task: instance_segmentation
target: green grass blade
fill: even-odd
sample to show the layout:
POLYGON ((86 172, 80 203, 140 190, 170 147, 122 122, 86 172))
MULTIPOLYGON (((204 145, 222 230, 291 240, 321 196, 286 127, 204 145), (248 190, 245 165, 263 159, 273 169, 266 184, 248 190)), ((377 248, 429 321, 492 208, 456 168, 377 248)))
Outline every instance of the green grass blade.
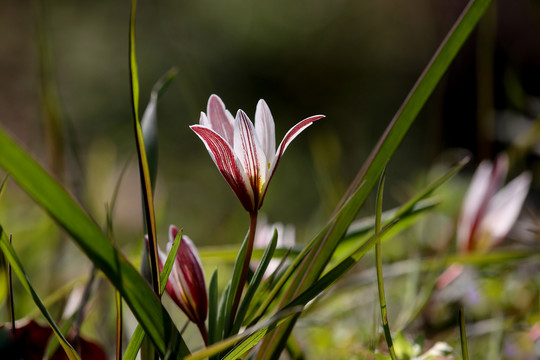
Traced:
POLYGON ((234 320, 229 317, 231 313, 234 300, 236 296, 236 292, 244 290, 239 288, 240 279, 244 262, 246 255, 247 248, 249 236, 249 233, 245 238, 238 252, 238 255, 234 267, 232 276, 230 282, 230 287, 226 301, 226 312, 220 315, 226 316, 224 318, 224 337, 230 336, 232 328, 232 321, 234 320))
POLYGON ((119 292, 115 290, 115 307, 117 315, 116 320, 116 360, 120 360, 122 356, 122 340, 123 318, 123 307, 122 298, 119 292))
MULTIPOLYGON (((4 168, 16 182, 66 230, 81 249, 90 259, 108 278, 121 294, 137 319, 151 338, 160 352, 164 354, 170 341, 171 335, 177 332, 169 316, 157 297, 152 292, 145 281, 124 256, 118 252, 99 228, 64 189, 27 154, 0 129, 0 166, 4 168)), ((180 344, 182 354, 190 353, 183 341, 180 344)))
MULTIPOLYGON (((378 290, 381 315, 385 338, 389 349, 391 359, 396 360, 396 356, 391 335, 388 319, 384 285, 384 281, 382 269, 382 251, 381 238, 377 236, 375 247, 376 267, 378 290)), ((381 230, 381 221, 382 207, 383 193, 385 178, 385 172, 383 172, 379 181, 376 203, 376 211, 375 234, 378 234, 381 230)))
POLYGON ((262 259, 250 283, 249 284, 248 289, 242 301, 233 325, 232 332, 234 334, 238 332, 243 322, 249 306, 254 295, 259 286, 277 245, 278 234, 276 229, 269 244, 266 249, 262 259))
POLYGON ((0 248, 10 263, 13 270, 24 288, 32 298, 37 307, 38 307, 50 326, 64 350, 67 356, 71 360, 76 360, 80 359, 78 355, 71 345, 67 341, 62 334, 62 333, 54 321, 38 295, 32 286, 19 258, 10 243, 6 233, 0 225, 0 248))
MULTIPOLYGON (((313 284, 320 275, 331 257, 335 248, 351 223, 381 174, 385 165, 392 156, 411 125, 461 47, 484 13, 491 0, 471 0, 467 5, 425 69, 369 156, 350 187, 330 224, 328 231, 319 235, 311 253, 305 258, 295 277, 290 284, 289 290, 284 296, 282 303, 290 300, 313 284)), ((283 348, 294 324, 293 320, 266 339, 261 346, 257 355, 257 359, 277 359, 283 348)))
POLYGON ((468 354, 468 348, 466 334, 465 317, 464 313, 464 309, 462 306, 459 311, 459 318, 460 336, 460 340, 463 360, 467 360, 469 359, 468 354))
POLYGON ((152 190, 152 185, 141 125, 139 119, 139 87, 137 65, 135 47, 135 28, 136 0, 132 0, 129 33, 129 64, 133 118, 136 142, 142 197, 144 205, 144 212, 150 246, 150 257, 152 280, 153 289, 156 294, 159 294, 160 286, 158 263, 158 256, 155 217, 152 190))
POLYGON ((217 269, 214 269, 209 282, 209 293, 208 326, 208 339, 209 345, 211 345, 218 341, 218 331, 217 327, 219 312, 218 304, 219 300, 218 295, 218 274, 217 269))
POLYGON ((123 357, 124 360, 133 360, 135 359, 144 339, 145 335, 144 331, 140 325, 138 325, 135 330, 127 347, 123 357))
POLYGON ((0 186, 0 198, 1 198, 4 191, 6 187, 8 176, 9 175, 5 175, 0 186))
POLYGON ((168 279, 173 266, 175 261, 179 246, 182 240, 183 229, 179 229, 175 238, 172 246, 162 270, 160 276, 160 281, 161 285, 160 292, 161 296, 165 290, 168 279))

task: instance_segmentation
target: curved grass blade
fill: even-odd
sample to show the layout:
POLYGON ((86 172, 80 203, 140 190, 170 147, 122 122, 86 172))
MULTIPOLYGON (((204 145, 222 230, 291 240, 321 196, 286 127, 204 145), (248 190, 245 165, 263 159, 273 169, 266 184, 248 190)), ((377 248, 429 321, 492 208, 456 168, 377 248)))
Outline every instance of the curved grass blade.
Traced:
POLYGON ((1 198, 4 191, 6 187, 8 176, 9 175, 5 175, 0 186, 0 198, 1 198))
MULTIPOLYGON (((386 300, 385 298, 384 281, 382 270, 382 254, 381 237, 377 237, 377 240, 375 246, 376 268, 379 299, 380 305, 381 315, 385 338, 389 349, 391 359, 396 360, 396 356, 394 348, 389 325, 388 320, 386 300)), ((380 178, 376 202, 375 234, 378 234, 381 230, 381 223, 382 205, 383 193, 385 178, 385 173, 384 171, 380 178)))
MULTIPOLYGON (((109 279, 121 294, 137 319, 146 332, 152 339, 161 354, 165 354, 172 337, 177 331, 170 317, 157 298, 152 292, 145 281, 124 256, 117 251, 99 228, 64 189, 27 154, 0 129, 0 164, 21 187, 41 206, 70 234, 75 242, 90 259, 109 279)), ((189 350, 183 341, 178 341, 179 355, 188 354, 189 350)))
MULTIPOLYGON (((310 287, 318 278, 331 257, 335 248, 343 236, 370 192, 375 185, 385 165, 392 156, 421 109, 431 94, 459 50, 486 10, 491 0, 471 0, 467 5, 425 69, 360 170, 338 207, 327 231, 318 236, 312 251, 304 260, 295 277, 290 284, 289 290, 284 296, 282 303, 289 301, 298 294, 310 287)), ((296 316, 293 320, 273 333, 263 341, 257 355, 257 359, 274 359, 278 358, 294 325, 296 316)))
POLYGON ((277 239, 278 235, 277 230, 275 230, 269 245, 267 247, 260 263, 256 270, 251 282, 249 284, 248 289, 242 301, 233 325, 232 332, 230 332, 234 334, 238 332, 243 322, 249 306, 254 295, 259 286, 270 261, 272 258, 275 249, 277 245, 277 239))
POLYGON ((11 265, 13 270, 24 288, 32 298, 37 307, 39 308, 42 314, 48 322, 55 335, 63 348, 67 356, 71 360, 79 360, 80 358, 74 349, 67 341, 42 302, 39 296, 34 290, 24 269, 21 262, 11 244, 3 228, 0 225, 0 248, 8 260, 11 265))
POLYGON ((152 285, 155 293, 159 295, 160 285, 158 263, 158 256, 155 217, 152 190, 152 185, 141 125, 139 119, 139 87, 137 65, 135 49, 135 28, 136 0, 132 0, 129 31, 129 64, 131 91, 132 109, 138 159, 142 196, 144 204, 144 212, 150 246, 150 257, 152 280, 152 285))
MULTIPOLYGON (((174 240, 172 248, 168 255, 162 271, 160 275, 161 281, 160 295, 162 295, 165 290, 168 279, 173 266, 180 243, 182 237, 183 229, 180 229, 177 234, 174 240)), ((140 325, 138 325, 135 330, 132 336, 125 353, 123 359, 130 360, 134 360, 141 346, 145 335, 144 331, 140 325)))

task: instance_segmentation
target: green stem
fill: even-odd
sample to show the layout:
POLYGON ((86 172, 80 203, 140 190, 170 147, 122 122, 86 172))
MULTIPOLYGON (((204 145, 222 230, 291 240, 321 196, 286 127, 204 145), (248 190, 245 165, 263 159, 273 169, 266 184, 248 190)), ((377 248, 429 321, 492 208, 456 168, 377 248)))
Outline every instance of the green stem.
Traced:
POLYGON ((462 351, 462 356, 463 360, 467 360, 469 359, 468 354, 468 350, 466 334, 465 320, 464 309, 465 308, 461 307, 459 313, 460 336, 461 347, 462 351))
POLYGON ((241 297, 244 288, 246 283, 249 266, 252 254, 255 235, 256 229, 258 212, 256 210, 250 213, 250 229, 249 231, 247 247, 241 274, 231 310, 230 318, 231 328, 234 323, 234 321, 241 297))
MULTIPOLYGON (((12 333, 14 336, 16 329, 15 320, 14 303, 13 290, 12 275, 11 264, 12 263, 8 262, 8 270, 9 302, 10 313, 11 321, 12 333)), ((12 241, 12 235, 10 234, 9 240, 11 245, 12 241)))
MULTIPOLYGON (((381 314, 385 337, 392 360, 396 360, 395 352, 393 347, 393 343, 388 322, 386 300, 385 301, 384 283, 382 269, 382 259, 381 255, 382 251, 381 242, 381 238, 378 237, 375 248, 376 265, 378 289, 381 314)), ((385 178, 384 171, 380 179, 377 199, 375 229, 376 234, 381 231, 382 198, 385 178)))

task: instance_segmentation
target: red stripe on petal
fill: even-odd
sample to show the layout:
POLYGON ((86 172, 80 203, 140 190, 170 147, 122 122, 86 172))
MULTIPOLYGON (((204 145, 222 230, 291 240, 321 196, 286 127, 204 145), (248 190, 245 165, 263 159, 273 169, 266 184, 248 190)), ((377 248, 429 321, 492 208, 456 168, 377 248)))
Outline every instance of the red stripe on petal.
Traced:
POLYGON ((252 123, 243 111, 239 109, 235 123, 235 130, 234 149, 235 153, 239 158, 241 163, 250 182, 257 204, 266 178, 266 157, 257 137, 252 123))
POLYGON ((222 175, 235 193, 248 212, 254 210, 255 199, 244 170, 231 147, 221 136, 211 129, 200 125, 194 125, 190 127, 201 139, 204 143, 212 158, 222 175))
POLYGON ((207 109, 208 114, 208 118, 211 128, 224 138, 229 144, 232 144, 234 134, 233 121, 234 120, 228 111, 227 111, 223 102, 217 95, 211 95, 208 102, 207 109))

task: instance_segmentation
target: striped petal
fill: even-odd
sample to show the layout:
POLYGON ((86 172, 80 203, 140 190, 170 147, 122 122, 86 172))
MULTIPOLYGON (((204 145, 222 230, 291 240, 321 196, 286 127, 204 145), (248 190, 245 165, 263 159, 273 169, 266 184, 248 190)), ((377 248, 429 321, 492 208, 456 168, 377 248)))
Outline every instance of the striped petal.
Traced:
POLYGON ((486 241, 477 243, 476 249, 481 250, 486 250, 494 246, 504 239, 516 221, 519 215, 528 192, 531 181, 531 173, 525 172, 510 182, 492 198, 485 216, 482 221, 480 228, 480 233, 487 234, 487 236, 481 236, 480 239, 486 241))
POLYGON ((262 98, 258 103, 256 108, 255 119, 255 129, 262 148, 266 156, 267 162, 267 169, 269 169, 272 161, 275 155, 276 148, 275 137, 275 126, 274 122, 273 117, 268 106, 262 98))
POLYGON ((232 145, 234 137, 234 119, 231 113, 226 109, 224 104, 222 100, 215 94, 210 96, 207 107, 207 113, 208 119, 210 126, 208 126, 225 139, 226 142, 232 145))
POLYGON ((254 210, 255 198, 245 171, 240 161, 236 156, 233 150, 224 138, 210 128, 199 125, 193 125, 190 127, 201 139, 205 145, 214 162, 223 176, 243 205, 249 211, 254 210))
POLYGON ((494 165, 488 161, 482 161, 475 172, 472 179, 464 200, 457 228, 457 243, 459 251, 466 252, 471 250, 476 246, 474 243, 477 236, 476 232, 479 230, 479 226, 488 208, 489 203, 498 190, 501 188, 507 173, 508 167, 508 158, 504 153, 498 156, 494 165))
MULTIPOLYGON (((196 318, 191 320, 197 323, 204 322, 207 316, 208 303, 205 280, 199 255, 195 246, 189 237, 184 235, 181 240, 173 269, 176 269, 176 280, 179 285, 176 290, 183 298, 187 309, 186 314, 191 313, 196 318)), ((169 229, 169 242, 167 246, 169 252, 179 230, 173 224, 169 229)))
POLYGON ((239 160, 242 165, 251 185, 255 199, 254 210, 259 209, 259 201, 266 178, 267 168, 267 163, 265 154, 260 144, 253 125, 245 113, 241 110, 239 110, 236 117, 234 132, 234 151, 239 160))

